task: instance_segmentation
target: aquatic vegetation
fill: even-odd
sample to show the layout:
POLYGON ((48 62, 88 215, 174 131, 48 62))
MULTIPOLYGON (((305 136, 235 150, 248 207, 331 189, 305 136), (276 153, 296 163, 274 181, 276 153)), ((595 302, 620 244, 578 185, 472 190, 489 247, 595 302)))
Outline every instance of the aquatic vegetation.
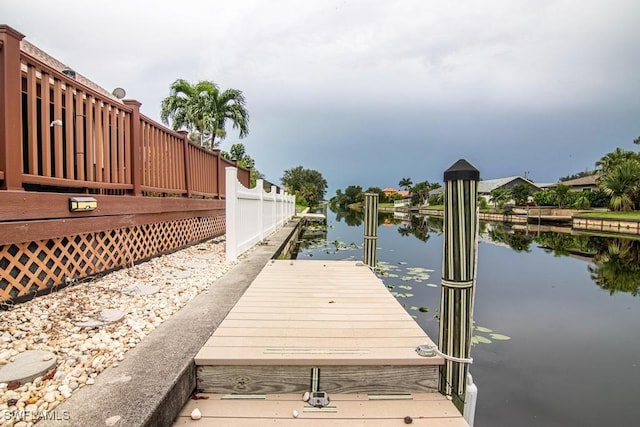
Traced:
POLYGON ((506 341, 512 338, 504 334, 496 333, 491 329, 482 326, 474 325, 473 328, 473 334, 471 340, 471 345, 484 344, 490 344, 494 341, 491 340, 502 341, 506 341), (487 336, 483 335, 481 334, 489 335, 487 336))

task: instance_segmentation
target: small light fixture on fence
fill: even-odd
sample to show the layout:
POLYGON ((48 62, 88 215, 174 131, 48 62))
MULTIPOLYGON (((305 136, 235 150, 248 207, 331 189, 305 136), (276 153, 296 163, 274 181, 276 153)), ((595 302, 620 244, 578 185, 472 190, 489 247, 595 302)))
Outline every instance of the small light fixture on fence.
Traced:
POLYGON ((117 87, 112 91, 112 95, 116 97, 118 99, 122 99, 126 96, 126 92, 123 88, 117 87))
POLYGON ((60 119, 55 119, 57 120, 53 120, 50 124, 50 127, 52 127, 56 125, 58 126, 62 126, 63 124, 62 120, 60 119))
POLYGON ((71 78, 76 79, 76 72, 72 69, 70 67, 66 66, 61 72, 71 78))
POLYGON ((69 199, 69 210, 72 212, 91 211, 97 209, 97 199, 90 197, 73 197, 69 199))

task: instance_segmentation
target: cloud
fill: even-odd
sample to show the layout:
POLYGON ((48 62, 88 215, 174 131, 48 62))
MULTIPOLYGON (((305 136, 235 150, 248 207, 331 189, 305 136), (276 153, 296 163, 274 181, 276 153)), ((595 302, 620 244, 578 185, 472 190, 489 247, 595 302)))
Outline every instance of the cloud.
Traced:
MULTIPOLYGON (((385 187, 410 174, 414 180, 435 179, 459 157, 474 158, 484 177, 530 173, 544 182, 592 166, 594 161, 617 146, 632 148, 631 140, 640 134, 637 118, 640 114, 640 26, 635 22, 640 14, 640 2, 633 0, 505 0, 469 1, 405 0, 400 2, 331 0, 324 1, 238 0, 233 2, 181 0, 87 2, 70 0, 15 2, 0 0, 0 16, 35 44, 109 90, 119 85, 142 103, 143 114, 158 119, 160 101, 176 78, 213 80, 222 86, 242 89, 247 97, 251 118, 249 137, 243 143, 270 180, 278 180, 283 170, 300 164, 323 171, 332 188, 355 183, 385 187)), ((238 141, 230 131, 227 144, 238 141)))

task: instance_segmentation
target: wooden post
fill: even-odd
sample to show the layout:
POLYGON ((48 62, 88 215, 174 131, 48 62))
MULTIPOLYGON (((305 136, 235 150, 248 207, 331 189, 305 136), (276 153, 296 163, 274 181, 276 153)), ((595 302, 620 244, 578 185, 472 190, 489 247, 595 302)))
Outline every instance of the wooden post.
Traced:
POLYGON ((223 188, 224 177, 223 173, 221 166, 221 153, 220 149, 212 149, 216 157, 216 178, 215 176, 216 183, 215 190, 217 193, 217 198, 220 199, 222 198, 224 187, 223 188))
MULTIPOLYGON (((461 159, 444 172, 445 190, 444 231, 442 281, 440 311, 439 342, 439 350, 449 357, 469 359, 473 322, 472 318, 476 271, 477 241, 477 184, 479 180, 479 171, 465 161, 461 159)), ((454 403, 462 412, 464 404, 467 381, 468 364, 445 359, 445 363, 440 369, 440 392, 453 398, 454 403)))
MULTIPOLYGON (((7 25, 0 25, 0 167, 0 190, 23 190, 22 185, 22 130, 21 93, 22 89, 20 55, 20 42, 25 36, 7 25)), ((35 123, 29 123, 30 126, 35 126, 35 123)))
POLYGON ((141 151, 142 143, 141 135, 140 110, 141 103, 135 100, 123 100, 124 104, 132 108, 130 125, 131 129, 130 136, 131 134, 131 180, 133 187, 133 196, 139 196, 142 194, 141 188, 142 174, 142 155, 141 151))
POLYGON ((377 236, 378 218, 378 201, 379 195, 374 193, 365 193, 365 223, 364 246, 364 263, 375 269, 376 263, 377 236))
POLYGON ((186 197, 191 197, 191 179, 190 170, 191 168, 188 132, 183 130, 177 132, 182 136, 183 140, 184 148, 184 161, 185 177, 186 197))

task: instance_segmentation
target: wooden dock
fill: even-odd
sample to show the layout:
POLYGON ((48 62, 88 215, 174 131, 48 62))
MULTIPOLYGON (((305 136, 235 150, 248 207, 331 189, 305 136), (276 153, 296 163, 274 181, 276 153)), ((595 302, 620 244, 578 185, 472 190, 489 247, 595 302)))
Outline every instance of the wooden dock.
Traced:
POLYGON ((453 404, 438 392, 438 368, 444 361, 439 357, 421 357, 414 350, 418 344, 433 343, 374 274, 361 262, 329 261, 272 260, 265 267, 195 358, 199 387, 210 399, 190 401, 183 409, 175 425, 195 423, 199 425, 252 426, 260 424, 314 426, 326 425, 371 426, 403 425, 405 416, 410 416, 416 425, 445 426, 468 426, 453 404), (314 385, 329 394, 330 404, 317 409, 302 401, 302 394, 314 385), (196 406, 204 415, 200 421, 192 421, 189 415, 196 406))

